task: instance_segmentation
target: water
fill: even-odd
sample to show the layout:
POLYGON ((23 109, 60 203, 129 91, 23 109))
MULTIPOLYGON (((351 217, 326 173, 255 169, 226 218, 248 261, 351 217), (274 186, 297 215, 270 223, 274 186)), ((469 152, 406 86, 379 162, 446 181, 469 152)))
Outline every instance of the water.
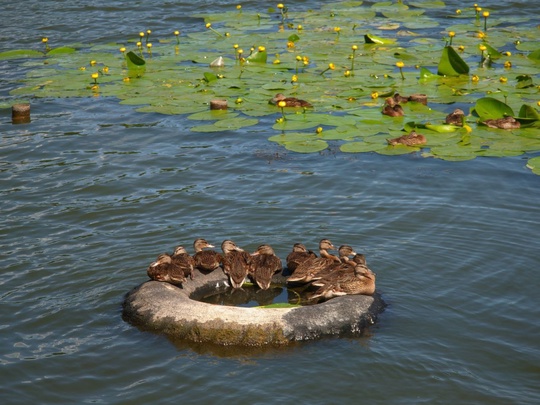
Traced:
MULTIPOLYGON (((265 140, 271 135, 259 129, 198 135, 187 130, 192 124, 181 117, 137 113, 111 99, 33 100, 31 125, 12 126, 8 110, 0 110, 1 256, 3 267, 0 291, 2 305, 0 366, 3 403, 213 403, 232 402, 240 404, 279 403, 452 403, 531 404, 540 402, 540 350, 537 336, 540 331, 538 239, 540 179, 525 168, 526 157, 495 159, 485 158, 455 163, 410 156, 388 157, 371 154, 344 155, 334 146, 321 154, 297 155, 265 140), (180 243, 189 245, 198 235, 217 243, 228 237, 250 250, 267 241, 283 259, 297 240, 314 249, 322 236, 338 244, 347 243, 366 254, 370 267, 377 272, 377 288, 389 306, 367 336, 356 339, 326 339, 282 349, 243 350, 190 345, 138 330, 120 319, 123 294, 146 280, 145 267, 160 253, 180 243)), ((28 2, 26 15, 16 13, 18 3, 3 4, 2 50, 28 47, 45 34, 60 33, 69 42, 121 40, 149 14, 155 17, 155 30, 181 26, 192 30, 196 23, 181 15, 220 7, 220 3, 127 2, 28 2)), ((0 94, 5 96, 25 70, 13 61, 1 62, 0 94)), ((522 2, 512 13, 539 11, 537 6, 522 2)), ((300 2, 298 7, 313 7, 315 2, 300 2)))

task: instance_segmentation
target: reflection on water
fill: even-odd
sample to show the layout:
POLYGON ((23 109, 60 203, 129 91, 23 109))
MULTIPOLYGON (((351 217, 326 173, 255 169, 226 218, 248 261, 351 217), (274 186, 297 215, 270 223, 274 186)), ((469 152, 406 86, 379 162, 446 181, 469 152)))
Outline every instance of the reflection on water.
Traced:
POLYGON ((236 289, 229 287, 223 291, 216 291, 209 295, 202 297, 200 300, 207 303, 219 305, 246 307, 264 306, 276 303, 281 303, 288 302, 282 298, 284 298, 286 289, 282 287, 273 285, 268 290, 263 290, 253 285, 244 285, 242 288, 236 289))

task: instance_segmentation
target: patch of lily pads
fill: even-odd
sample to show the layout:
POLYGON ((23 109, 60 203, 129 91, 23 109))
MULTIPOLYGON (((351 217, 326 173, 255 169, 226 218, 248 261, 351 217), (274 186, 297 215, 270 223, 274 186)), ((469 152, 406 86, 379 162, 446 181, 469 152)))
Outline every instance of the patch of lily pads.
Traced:
MULTIPOLYGON (((12 103, 22 99, 60 97, 117 97, 122 104, 133 105, 137 111, 186 116, 194 133, 231 131, 263 125, 260 117, 273 116, 277 122, 265 132, 275 131, 268 139, 291 151, 302 153, 320 152, 336 142, 344 153, 376 153, 388 155, 411 153, 452 161, 473 159, 480 156, 511 156, 540 153, 540 116, 538 111, 540 58, 539 28, 533 19, 500 15, 486 8, 479 10, 468 5, 461 10, 450 10, 442 0, 410 1, 365 3, 361 1, 341 1, 325 4, 318 10, 297 11, 282 4, 263 10, 246 10, 239 5, 218 14, 200 14, 193 17, 205 19, 200 30, 186 35, 172 29, 170 33, 142 31, 120 44, 53 46, 53 39, 31 49, 0 52, 0 60, 14 59, 29 69, 20 87, 11 92, 12 103), (427 104, 412 102, 403 105, 404 116, 392 117, 382 114, 386 98, 396 95, 426 94, 427 104), (390 145, 388 140, 410 132, 419 132, 427 138, 424 145, 390 145), (278 93, 308 101, 313 107, 281 107, 268 102, 278 93), (507 129, 492 128, 484 123, 510 116, 519 122, 519 128, 507 129), (462 126, 445 124, 445 117, 456 108, 466 111, 462 126), (208 104, 215 99, 228 100, 228 111, 211 111, 208 104)), ((531 157, 527 166, 539 175, 538 157, 531 157)), ((8 103, 4 100, 0 106, 6 108, 8 103)))

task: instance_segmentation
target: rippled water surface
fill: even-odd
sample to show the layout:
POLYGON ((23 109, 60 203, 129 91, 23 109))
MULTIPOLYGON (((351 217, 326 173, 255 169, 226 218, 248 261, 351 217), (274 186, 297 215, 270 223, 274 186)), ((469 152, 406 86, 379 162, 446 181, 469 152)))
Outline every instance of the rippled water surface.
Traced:
MULTIPOLYGON (((530 404, 540 403, 540 317, 539 272, 540 178, 525 168, 526 156, 511 158, 480 158, 465 162, 447 162, 410 155, 397 157, 368 154, 344 154, 335 146, 319 154, 295 154, 267 141, 273 132, 257 129, 209 134, 191 133, 184 117, 139 113, 111 98, 87 99, 41 99, 32 101, 32 124, 12 126, 9 110, 0 110, 1 281, 0 360, 2 403, 289 403, 449 403, 530 404), (244 350, 185 344, 139 330, 121 320, 123 294, 146 280, 146 267, 160 253, 180 243, 190 245, 198 235, 216 243, 228 237, 252 252, 262 242, 270 243, 283 259, 297 240, 314 249, 322 236, 338 244, 348 243, 366 255, 370 267, 377 272, 377 289, 389 305, 368 335, 357 339, 328 339, 295 345, 287 349, 244 350)), ((201 22, 188 18, 191 13, 219 9, 226 2, 120 1, 27 1, 22 11, 19 3, 3 3, 0 50, 30 47, 44 35, 60 36, 68 42, 119 41, 151 20, 153 30, 192 29, 201 22)), ((26 69, 18 61, 1 62, 0 96, 6 97, 26 69)), ((512 3, 513 13, 538 13, 538 4, 512 3)), ((296 2, 298 8, 317 7, 317 1, 296 2)))

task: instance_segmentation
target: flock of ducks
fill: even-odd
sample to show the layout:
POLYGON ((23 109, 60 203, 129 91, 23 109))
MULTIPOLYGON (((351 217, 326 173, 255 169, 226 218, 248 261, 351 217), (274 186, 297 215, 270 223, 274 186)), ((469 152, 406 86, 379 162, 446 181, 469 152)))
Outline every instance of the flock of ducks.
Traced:
POLYGON ((291 286, 307 286, 309 301, 323 301, 339 296, 355 294, 372 295, 375 291, 375 274, 367 267, 364 255, 356 253, 350 245, 343 245, 336 249, 330 240, 322 239, 319 243, 319 256, 309 250, 301 243, 296 243, 286 258, 287 268, 283 268, 281 260, 269 244, 262 244, 251 254, 239 247, 231 240, 224 240, 221 245, 222 252, 216 252, 213 245, 203 238, 198 238, 193 243, 194 253, 191 257, 183 246, 177 246, 172 254, 162 253, 148 266, 147 273, 152 280, 179 285, 195 277, 194 269, 198 269, 203 275, 221 269, 228 277, 232 288, 239 289, 249 279, 262 290, 270 288, 273 276, 279 273, 288 274, 286 281, 291 286), (338 251, 338 255, 330 254, 330 250, 338 251))

